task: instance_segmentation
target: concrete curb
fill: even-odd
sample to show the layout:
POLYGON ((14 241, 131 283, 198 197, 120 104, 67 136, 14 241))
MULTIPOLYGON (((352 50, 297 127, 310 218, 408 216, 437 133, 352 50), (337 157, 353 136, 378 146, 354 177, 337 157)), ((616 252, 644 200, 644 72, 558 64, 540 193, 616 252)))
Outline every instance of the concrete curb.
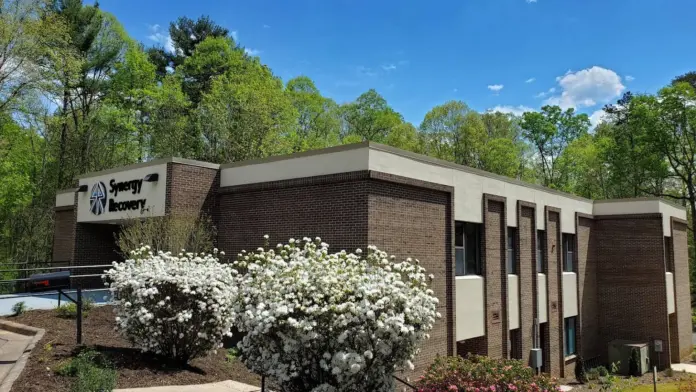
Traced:
POLYGON ((29 343, 20 357, 15 363, 12 368, 4 379, 0 384, 0 392, 10 392, 13 384, 22 372, 31 353, 36 344, 42 339, 45 333, 45 329, 36 328, 8 321, 0 320, 0 329, 5 330, 19 334, 29 336, 34 335, 34 337, 29 343))

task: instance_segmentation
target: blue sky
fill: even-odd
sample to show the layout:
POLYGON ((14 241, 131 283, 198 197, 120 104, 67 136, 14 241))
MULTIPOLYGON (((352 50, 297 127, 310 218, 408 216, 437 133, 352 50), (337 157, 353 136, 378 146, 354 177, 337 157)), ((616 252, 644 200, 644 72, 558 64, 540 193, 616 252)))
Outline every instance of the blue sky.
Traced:
POLYGON ((474 109, 482 111, 494 108, 516 112, 526 108, 537 109, 546 103, 576 108, 597 118, 603 104, 614 101, 624 91, 654 93, 677 75, 696 69, 696 52, 693 48, 696 32, 693 22, 696 2, 692 0, 470 0, 451 1, 333 0, 162 1, 101 0, 101 8, 117 16, 131 35, 147 45, 166 42, 168 23, 183 15, 194 19, 201 15, 207 15, 233 32, 241 45, 254 52, 284 80, 303 74, 312 78, 322 93, 340 103, 350 101, 369 88, 375 88, 407 120, 418 126, 429 109, 450 100, 462 100, 474 109))

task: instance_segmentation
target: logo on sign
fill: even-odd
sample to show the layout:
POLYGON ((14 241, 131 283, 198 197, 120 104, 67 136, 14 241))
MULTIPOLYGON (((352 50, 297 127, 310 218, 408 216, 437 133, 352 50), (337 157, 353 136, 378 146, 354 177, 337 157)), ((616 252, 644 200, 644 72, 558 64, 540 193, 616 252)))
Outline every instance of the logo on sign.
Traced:
POLYGON ((105 212, 107 200, 106 187, 104 183, 100 181, 95 184, 92 188, 90 199, 90 211, 96 215, 100 215, 105 212))

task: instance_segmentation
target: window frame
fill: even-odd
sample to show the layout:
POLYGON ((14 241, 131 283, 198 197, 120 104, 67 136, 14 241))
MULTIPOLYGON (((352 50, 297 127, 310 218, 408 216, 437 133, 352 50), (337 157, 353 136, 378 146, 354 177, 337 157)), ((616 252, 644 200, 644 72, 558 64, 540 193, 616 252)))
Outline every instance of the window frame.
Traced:
POLYGON ((577 354, 577 316, 570 317, 564 318, 564 356, 567 357, 572 356, 577 354), (572 321, 572 339, 569 339, 570 333, 571 328, 570 327, 572 321))
POLYGON ((536 261, 537 273, 545 273, 546 271, 544 260, 545 260, 546 238, 546 234, 545 230, 536 230, 536 261))
POLYGON ((507 274, 517 275, 517 251, 516 253, 517 242, 518 242, 516 237, 517 231, 515 227, 508 227, 506 234, 506 256, 507 274))
POLYGON ((455 276, 481 276, 482 274, 481 236, 482 225, 476 223, 461 221, 455 221, 455 276), (470 271, 468 267, 469 263, 467 263, 469 254, 467 252, 469 241, 475 241, 474 271, 470 271), (459 226, 461 229, 461 245, 457 245, 459 238, 457 238, 459 226), (461 252, 461 263, 458 262, 457 254, 461 252), (467 228, 472 229, 473 233, 467 234, 467 228))
POLYGON ((563 233, 563 272, 577 272, 575 266, 575 234, 569 234, 563 233))

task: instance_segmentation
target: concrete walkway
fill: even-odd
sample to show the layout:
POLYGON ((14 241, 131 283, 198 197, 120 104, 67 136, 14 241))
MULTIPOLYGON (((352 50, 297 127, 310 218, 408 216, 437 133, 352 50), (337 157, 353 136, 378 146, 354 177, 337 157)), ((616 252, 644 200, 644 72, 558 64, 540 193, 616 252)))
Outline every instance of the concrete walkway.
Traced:
POLYGON ((228 380, 226 381, 208 384, 204 384, 181 386, 167 386, 155 387, 137 388, 117 389, 113 392, 256 392, 260 391, 260 387, 252 386, 234 381, 228 380))
POLYGON ((0 330, 0 382, 4 381, 8 376, 17 363, 23 355, 28 346, 35 337, 19 334, 5 330, 0 330))
POLYGON ((678 371, 683 372, 692 373, 696 374, 696 364, 678 363, 674 363, 676 364, 671 364, 671 369, 672 367, 673 371, 678 371))

